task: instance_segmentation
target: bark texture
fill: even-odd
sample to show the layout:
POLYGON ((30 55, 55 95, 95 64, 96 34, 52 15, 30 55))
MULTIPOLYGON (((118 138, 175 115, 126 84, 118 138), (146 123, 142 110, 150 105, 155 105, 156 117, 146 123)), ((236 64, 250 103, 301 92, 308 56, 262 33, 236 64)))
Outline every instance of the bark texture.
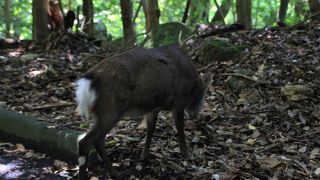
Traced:
POLYGON ((40 44, 44 42, 47 38, 49 33, 48 26, 48 14, 47 7, 49 6, 48 1, 40 0, 33 0, 32 3, 32 8, 33 26, 33 39, 34 39, 36 43, 40 44))
POLYGON ((89 36, 93 35, 94 31, 93 16, 93 5, 92 0, 83 0, 83 14, 85 18, 85 24, 83 29, 89 36))
POLYGON ((224 19, 228 13, 232 4, 232 0, 224 0, 220 6, 219 8, 221 12, 221 14, 218 10, 215 14, 211 21, 212 22, 223 22, 224 20, 224 19))
POLYGON ((237 0, 236 3, 237 21, 237 23, 244 25, 246 29, 250 29, 252 25, 251 7, 251 0, 237 0))
POLYGON ((158 4, 158 0, 143 0, 142 2, 146 20, 146 32, 149 32, 154 29, 158 27, 159 23, 160 14, 160 10, 158 4))
POLYGON ((134 25, 132 19, 133 10, 132 9, 132 0, 120 0, 121 14, 122 16, 123 32, 125 42, 132 44, 136 43, 135 42, 135 34, 134 25))

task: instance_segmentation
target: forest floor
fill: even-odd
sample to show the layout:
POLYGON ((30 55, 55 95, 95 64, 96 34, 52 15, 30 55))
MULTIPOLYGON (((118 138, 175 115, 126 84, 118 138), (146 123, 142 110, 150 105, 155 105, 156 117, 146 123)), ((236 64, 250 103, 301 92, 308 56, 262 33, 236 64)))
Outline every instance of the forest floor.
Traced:
MULTIPOLYGON (((176 137, 176 131, 171 113, 163 112, 159 115, 159 119, 150 150, 152 155, 149 163, 145 164, 138 160, 143 147, 145 134, 145 125, 136 120, 123 120, 108 135, 106 139, 106 150, 116 169, 126 174, 128 179, 273 179, 320 179, 320 105, 319 101, 320 75, 320 31, 318 26, 306 30, 288 29, 274 29, 270 28, 234 33, 226 33, 206 38, 227 40, 231 43, 244 45, 248 47, 240 58, 232 59, 226 59, 206 65, 197 65, 199 71, 210 70, 214 72, 213 82, 210 86, 203 109, 197 121, 186 120, 185 132, 191 155, 191 159, 184 159, 180 157, 176 137)), ((77 77, 104 57, 108 57, 116 51, 102 51, 91 46, 85 47, 86 51, 65 51, 71 47, 66 43, 57 48, 52 48, 52 43, 43 50, 35 48, 0 49, 0 106, 18 112, 34 116, 52 124, 51 128, 71 128, 84 131, 88 129, 88 122, 83 121, 75 111, 76 107, 74 101, 75 81, 77 77), (80 58, 90 54, 91 58, 80 58)), ((198 39, 187 43, 189 49, 194 51, 192 57, 196 63, 198 56, 196 49, 201 49, 202 40, 198 39)), ((105 176, 106 172, 101 165, 93 169, 90 174, 100 178, 105 176)), ((75 174, 74 167, 65 164, 69 178, 75 174)))
POLYGON ((14 145, 9 143, 0 143, 0 179, 39 179, 37 180, 46 179, 50 179, 61 180, 73 177, 71 175, 76 173, 78 169, 76 165, 69 165, 62 161, 49 157, 44 154, 38 153, 26 148, 21 144, 14 145))

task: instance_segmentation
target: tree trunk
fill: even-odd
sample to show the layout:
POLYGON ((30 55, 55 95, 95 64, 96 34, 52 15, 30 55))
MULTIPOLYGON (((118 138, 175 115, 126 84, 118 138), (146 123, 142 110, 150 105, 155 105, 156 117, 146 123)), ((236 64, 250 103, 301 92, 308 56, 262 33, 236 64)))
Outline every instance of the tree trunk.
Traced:
POLYGON ((158 4, 158 0, 144 0, 142 1, 144 12, 145 12, 146 24, 146 32, 149 32, 158 27, 159 23, 160 14, 160 10, 158 4))
POLYGON ((68 10, 70 10, 72 9, 72 1, 70 0, 68 0, 68 6, 67 4, 68 10))
POLYGON ((6 38, 11 37, 10 31, 11 29, 10 24, 11 26, 11 10, 10 12, 11 7, 10 9, 11 0, 5 0, 3 8, 3 18, 5 25, 5 36, 8 37, 6 38))
POLYGON ((203 23, 207 23, 208 21, 208 14, 210 6, 210 0, 192 0, 190 5, 190 9, 189 18, 187 22, 187 24, 192 26, 196 24, 203 23))
POLYGON ((138 7, 133 17, 133 20, 132 21, 135 27, 135 22, 137 17, 138 17, 140 10, 142 6, 142 0, 140 0, 139 3, 138 7))
POLYGON ((237 19, 237 23, 244 25, 246 29, 250 29, 252 24, 251 9, 251 0, 237 0, 236 3, 237 19))
POLYGON ((290 0, 281 0, 280 5, 280 7, 278 13, 278 19, 277 21, 279 22, 277 22, 279 26, 281 25, 285 25, 285 20, 288 7, 289 1, 290 0))
POLYGON ((93 5, 92 0, 83 0, 83 14, 85 19, 84 32, 86 32, 89 36, 93 35, 94 31, 93 16, 93 5))
POLYGON ((295 5, 294 3, 294 8, 295 16, 297 17, 301 16, 305 16, 305 13, 304 8, 305 4, 304 0, 296 0, 295 5))
POLYGON ((191 2, 191 0, 187 0, 185 9, 182 20, 182 23, 186 23, 188 16, 189 11, 191 2))
POLYGON ((44 42, 47 38, 49 33, 48 26, 48 14, 47 7, 49 6, 48 4, 49 2, 45 0, 33 0, 32 3, 32 8, 33 26, 33 39, 34 39, 36 43, 40 44, 44 42))
POLYGON ((48 20, 50 25, 49 29, 52 30, 56 30, 63 29, 64 27, 64 21, 62 9, 61 0, 44 0, 47 1, 47 12, 49 20, 48 20))
POLYGON ((123 30, 124 38, 125 42, 130 44, 133 45, 135 44, 135 32, 133 23, 132 18, 132 0, 120 0, 121 13, 122 17, 123 30))
MULTIPOLYGON (((309 0, 309 6, 311 14, 312 15, 316 15, 314 14, 320 13, 320 4, 319 0, 309 0)), ((314 19, 319 21, 320 20, 320 16, 318 16, 315 18, 314 19)))
POLYGON ((59 4, 59 8, 63 16, 65 15, 65 14, 63 10, 63 8, 61 0, 58 0, 59 4))
POLYGON ((232 5, 232 0, 224 0, 220 6, 221 13, 217 11, 211 21, 212 23, 215 22, 223 22, 230 9, 230 8, 232 5))

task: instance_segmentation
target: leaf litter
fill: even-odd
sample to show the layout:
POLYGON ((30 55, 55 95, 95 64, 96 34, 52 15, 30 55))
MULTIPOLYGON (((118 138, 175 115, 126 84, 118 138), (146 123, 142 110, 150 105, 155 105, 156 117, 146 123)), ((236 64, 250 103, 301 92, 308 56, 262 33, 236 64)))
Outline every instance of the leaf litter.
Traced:
MULTIPOLYGON (((233 33, 227 33, 205 38, 218 39, 227 39, 231 44, 247 45, 245 53, 236 59, 225 59, 205 65, 197 64, 199 72, 209 70, 214 72, 213 83, 210 85, 204 106, 197 121, 187 120, 185 131, 191 158, 186 160, 180 157, 172 115, 166 112, 160 114, 150 150, 151 157, 150 162, 141 162, 139 158, 143 148, 145 133, 145 125, 138 120, 128 119, 120 122, 106 137, 106 150, 115 167, 128 179, 274 179, 320 179, 320 106, 319 102, 320 72, 320 31, 317 27, 303 30, 274 29, 270 28, 233 33)), ((41 120, 51 123, 50 128, 70 128, 85 131, 89 128, 88 122, 83 121, 76 112, 74 99, 75 81, 77 77, 102 59, 118 52, 97 51, 77 52, 77 58, 70 56, 70 52, 59 48, 48 51, 30 50, 24 52, 24 56, 17 56, 9 50, 1 50, 0 73, 3 78, 0 79, 0 105, 5 108, 37 117, 41 120)), ((201 39, 195 39, 187 47, 194 50, 188 52, 196 63, 198 56, 197 50, 201 48, 201 39)), ((90 172, 96 175, 92 179, 102 178, 106 177, 106 170, 101 166, 96 165, 90 172)), ((51 168, 47 168, 47 172, 55 172, 54 167, 61 169, 67 165, 57 160, 51 168)), ((24 151, 22 147, 16 147, 17 151, 24 151)), ((31 152, 25 156, 34 156, 31 152)))

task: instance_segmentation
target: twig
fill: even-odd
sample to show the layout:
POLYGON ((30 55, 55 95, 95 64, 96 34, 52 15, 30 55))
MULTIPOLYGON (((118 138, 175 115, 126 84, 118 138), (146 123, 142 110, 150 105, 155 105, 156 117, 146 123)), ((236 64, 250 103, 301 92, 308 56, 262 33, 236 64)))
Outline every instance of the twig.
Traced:
POLYGON ((253 81, 259 84, 270 84, 270 82, 265 81, 261 81, 257 80, 245 75, 236 73, 223 73, 225 74, 221 74, 221 76, 234 76, 241 77, 248 80, 253 81))
POLYGON ((184 49, 184 46, 188 41, 196 36, 196 34, 192 34, 189 36, 182 42, 182 31, 180 31, 178 39, 179 46, 183 49, 184 49))
POLYGON ((271 149, 278 147, 280 144, 279 143, 275 143, 275 144, 268 145, 263 147, 263 149, 257 150, 256 153, 262 153, 270 150, 271 149))
POLYGON ((217 10, 220 14, 222 18, 223 25, 225 25, 226 24, 224 19, 223 16, 224 18, 223 12, 222 12, 220 7, 216 0, 214 0, 214 2, 217 8, 217 10))
POLYGON ((292 160, 303 169, 306 174, 304 175, 310 175, 310 171, 307 169, 306 165, 301 162, 297 160, 292 160))
POLYGON ((30 108, 33 110, 37 110, 48 109, 58 107, 63 107, 74 106, 75 104, 76 103, 67 102, 65 103, 53 104, 49 104, 41 106, 34 107, 30 108))
POLYGON ((80 21, 79 20, 80 6, 77 6, 77 13, 76 17, 77 21, 76 29, 76 33, 79 33, 80 21))
POLYGON ((317 13, 313 15, 308 17, 302 21, 288 28, 288 30, 294 29, 295 28, 299 26, 304 23, 310 19, 314 19, 313 18, 320 15, 320 13, 317 13))
POLYGON ((191 0, 187 0, 185 9, 182 20, 181 22, 184 23, 186 23, 187 17, 188 19, 188 14, 191 2, 191 0))
POLYGON ((106 58, 106 56, 98 54, 91 54, 83 58, 80 62, 80 64, 83 64, 88 60, 93 57, 104 58, 106 58))
POLYGON ((209 64, 206 66, 198 69, 198 72, 202 72, 207 70, 212 67, 216 65, 217 64, 210 63, 212 64, 209 64))

